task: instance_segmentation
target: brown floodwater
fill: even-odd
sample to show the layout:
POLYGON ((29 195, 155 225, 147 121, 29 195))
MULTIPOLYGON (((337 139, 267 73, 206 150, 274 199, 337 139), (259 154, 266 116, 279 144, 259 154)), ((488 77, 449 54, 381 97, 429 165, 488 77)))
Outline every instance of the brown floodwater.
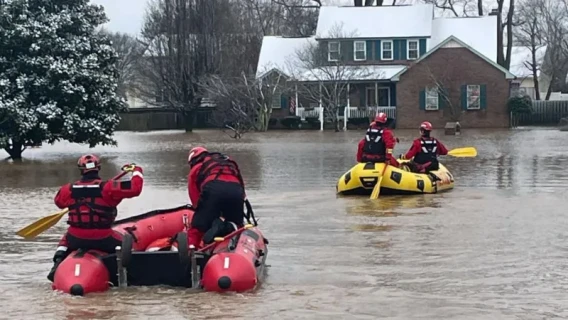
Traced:
MULTIPOLYGON (((466 131, 458 137, 441 137, 449 148, 475 146, 480 154, 474 159, 446 157, 443 161, 456 177, 456 189, 444 194, 406 197, 382 197, 375 202, 363 197, 339 198, 335 196, 335 184, 339 176, 355 164, 356 144, 364 132, 275 131, 264 134, 250 134, 235 142, 218 131, 201 131, 191 134, 175 131, 140 133, 117 132, 118 147, 98 147, 92 150, 80 145, 61 143, 25 151, 23 163, 0 162, 0 216, 4 226, 0 232, 0 319, 211 319, 559 319, 568 318, 567 218, 568 134, 556 130, 466 131), (59 186, 77 178, 76 158, 87 151, 102 155, 104 162, 103 176, 112 177, 124 163, 134 162, 144 167, 145 187, 141 197, 125 201, 119 206, 120 218, 156 209, 172 207, 187 203, 186 176, 186 159, 189 146, 204 144, 211 149, 228 153, 240 163, 261 228, 270 240, 268 277, 259 291, 243 294, 189 293, 183 290, 160 287, 131 288, 77 298, 53 292, 46 277, 57 241, 65 228, 64 221, 32 241, 23 241, 14 234, 17 229, 39 217, 56 211, 52 200, 59 186)), ((395 132, 402 139, 395 152, 405 152, 417 130, 395 132)), ((0 150, 0 157, 8 156, 0 150)))

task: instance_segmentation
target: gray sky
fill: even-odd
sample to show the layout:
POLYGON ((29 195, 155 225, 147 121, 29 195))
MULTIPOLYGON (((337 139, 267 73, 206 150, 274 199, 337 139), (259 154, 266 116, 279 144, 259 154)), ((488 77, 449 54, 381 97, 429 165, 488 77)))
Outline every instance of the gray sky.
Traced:
POLYGON ((92 3, 103 5, 105 9, 107 16, 110 20, 105 27, 112 31, 117 31, 129 33, 134 35, 138 34, 139 30, 140 30, 144 14, 147 0, 92 0, 92 3))

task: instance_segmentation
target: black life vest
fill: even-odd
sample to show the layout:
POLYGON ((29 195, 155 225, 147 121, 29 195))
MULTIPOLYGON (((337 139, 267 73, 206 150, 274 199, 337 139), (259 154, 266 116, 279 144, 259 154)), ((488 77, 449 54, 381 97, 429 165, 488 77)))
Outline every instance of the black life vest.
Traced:
POLYGON ((429 162, 433 164, 438 164, 437 155, 437 140, 433 138, 421 138, 421 151, 414 157, 413 161, 418 164, 425 164, 429 162))
POLYGON ((365 142, 363 147, 362 162, 382 162, 386 161, 386 146, 382 137, 384 129, 382 128, 368 128, 365 138, 365 142))
POLYGON ((197 175, 197 179, 196 183, 200 192, 201 192, 203 187, 207 182, 219 179, 220 175, 232 175, 238 179, 242 186, 245 186, 238 166, 236 162, 232 160, 227 156, 221 153, 207 153, 203 159, 203 163, 197 175))
POLYGON ((112 224, 117 216, 117 211, 116 207, 107 206, 102 197, 102 191, 105 183, 98 179, 91 181, 78 181, 70 186, 71 197, 75 202, 68 207, 69 211, 69 218, 67 223, 71 226, 86 229, 102 229, 111 228, 112 224))

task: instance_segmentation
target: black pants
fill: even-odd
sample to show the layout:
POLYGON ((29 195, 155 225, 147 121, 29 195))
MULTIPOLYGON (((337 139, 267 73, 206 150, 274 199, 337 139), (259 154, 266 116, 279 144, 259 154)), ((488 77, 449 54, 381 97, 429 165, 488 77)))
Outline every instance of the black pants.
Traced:
POLYGON ((60 242, 60 246, 66 246, 68 253, 72 251, 80 249, 87 250, 99 250, 111 254, 116 252, 116 246, 122 246, 122 234, 115 231, 109 236, 104 238, 96 239, 86 239, 77 237, 69 233, 66 233, 60 242))
POLYGON ((218 218, 223 217, 225 221, 234 223, 239 227, 243 226, 244 210, 244 189, 239 183, 214 180, 205 184, 198 203, 198 206, 193 216, 191 225, 202 232, 207 232, 213 226, 213 222, 218 218))

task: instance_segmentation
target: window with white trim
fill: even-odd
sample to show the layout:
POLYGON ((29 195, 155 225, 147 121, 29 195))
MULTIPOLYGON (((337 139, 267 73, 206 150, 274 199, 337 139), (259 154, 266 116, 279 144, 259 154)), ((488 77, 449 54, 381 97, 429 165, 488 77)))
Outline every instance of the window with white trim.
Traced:
POLYGON ((385 40, 381 41, 381 60, 393 60, 393 41, 389 40, 385 40))
POLYGON ((439 110, 439 98, 438 89, 435 87, 428 87, 426 88, 425 89, 425 110, 439 110))
POLYGON ((328 61, 338 61, 340 56, 340 42, 336 41, 331 41, 329 42, 328 43, 328 61))
POLYGON ((276 92, 275 92, 272 98, 271 106, 273 109, 277 109, 282 108, 281 102, 282 96, 282 95, 276 92))
POLYGON ((354 60, 357 61, 362 61, 366 60, 366 41, 354 41, 354 60))
POLYGON ((419 55, 419 41, 417 40, 408 40, 407 43, 407 54, 408 60, 414 60, 418 59, 419 55))
POLYGON ((481 95, 480 92, 481 86, 479 85, 467 85, 467 109, 470 110, 477 110, 481 108, 480 99, 481 95))

